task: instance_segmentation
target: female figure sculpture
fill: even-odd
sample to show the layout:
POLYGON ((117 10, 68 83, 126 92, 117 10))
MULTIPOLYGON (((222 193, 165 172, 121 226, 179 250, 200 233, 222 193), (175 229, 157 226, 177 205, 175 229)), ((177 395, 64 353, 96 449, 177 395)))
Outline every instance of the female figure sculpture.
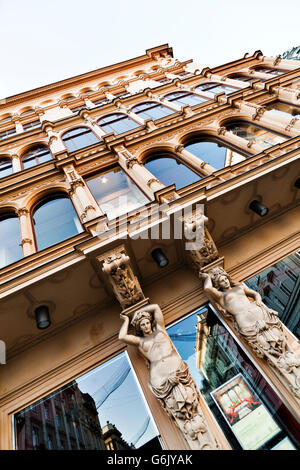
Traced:
POLYGON ((300 399, 300 358, 289 346, 280 320, 277 312, 267 307, 263 302, 259 293, 251 289, 244 284, 234 284, 226 272, 221 268, 214 268, 208 274, 200 272, 200 277, 204 282, 204 290, 208 297, 212 302, 217 304, 223 313, 233 317, 234 324, 239 333, 250 345, 258 356, 267 360, 269 364, 278 370, 288 381, 292 392, 300 399), (248 297, 252 298, 255 301, 250 301, 248 297))
POLYGON ((199 391, 189 372, 188 366, 180 357, 166 331, 164 323, 163 315, 158 305, 149 305, 135 312, 131 323, 135 329, 136 335, 128 335, 129 319, 128 315, 120 315, 124 322, 119 333, 119 339, 128 344, 136 346, 149 365, 150 371, 149 387, 153 393, 160 401, 163 407, 174 420, 192 449, 215 449, 219 446, 208 430, 199 402, 200 396, 199 391))

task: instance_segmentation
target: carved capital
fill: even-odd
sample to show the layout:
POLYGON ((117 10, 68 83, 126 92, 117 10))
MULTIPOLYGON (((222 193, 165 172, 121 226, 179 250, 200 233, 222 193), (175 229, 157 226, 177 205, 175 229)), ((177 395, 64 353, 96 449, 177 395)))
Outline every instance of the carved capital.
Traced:
POLYGON ((155 178, 152 178, 147 181, 147 186, 150 187, 151 187, 152 183, 160 183, 160 182, 159 180, 155 178))
POLYGON ((262 106, 260 106, 256 108, 255 114, 252 115, 252 120, 260 120, 261 116, 263 115, 266 110, 266 108, 262 106))
POLYGON ((253 139, 251 140, 247 143, 247 147, 250 148, 257 142, 255 141, 257 140, 253 139))
POLYGON ((107 277, 118 301, 123 309, 130 307, 139 302, 145 298, 138 280, 134 273, 131 265, 129 256, 127 254, 124 246, 120 246, 97 259, 101 263, 103 272, 107 277))
POLYGON ((29 210, 26 208, 21 208, 16 211, 16 212, 18 216, 19 217, 24 216, 28 216, 29 214, 29 210))
POLYGON ((220 135, 225 135, 227 131, 226 127, 222 126, 223 127, 219 127, 217 131, 217 134, 220 135))
POLYGON ((31 244, 33 243, 31 239, 27 238, 25 238, 21 240, 20 245, 21 246, 23 247, 25 244, 31 244))
POLYGON ((183 144, 180 144, 175 147, 175 152, 180 154, 185 148, 183 144))

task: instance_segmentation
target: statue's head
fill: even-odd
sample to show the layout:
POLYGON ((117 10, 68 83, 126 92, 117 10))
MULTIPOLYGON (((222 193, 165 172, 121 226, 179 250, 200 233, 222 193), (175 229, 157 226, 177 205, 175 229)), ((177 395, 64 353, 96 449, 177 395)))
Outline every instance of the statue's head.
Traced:
POLYGON ((209 273, 212 283, 215 288, 219 290, 225 290, 236 285, 232 280, 230 277, 223 268, 213 268, 209 273))
POLYGON ((136 335, 141 336, 147 335, 152 333, 153 324, 153 319, 152 314, 146 311, 137 311, 134 315, 132 320, 131 323, 135 329, 136 335))

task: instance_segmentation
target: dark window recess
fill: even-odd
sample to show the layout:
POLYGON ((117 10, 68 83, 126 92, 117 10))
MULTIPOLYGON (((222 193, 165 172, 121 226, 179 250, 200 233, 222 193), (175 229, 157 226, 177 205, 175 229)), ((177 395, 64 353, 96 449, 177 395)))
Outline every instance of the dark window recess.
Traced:
POLYGON ((4 131, 0 132, 0 139, 6 138, 8 136, 16 133, 16 129, 14 128, 9 128, 11 129, 7 129, 4 131))
POLYGON ((23 124, 23 129, 24 131, 35 127, 39 127, 41 124, 40 120, 36 120, 34 121, 33 121, 23 124))

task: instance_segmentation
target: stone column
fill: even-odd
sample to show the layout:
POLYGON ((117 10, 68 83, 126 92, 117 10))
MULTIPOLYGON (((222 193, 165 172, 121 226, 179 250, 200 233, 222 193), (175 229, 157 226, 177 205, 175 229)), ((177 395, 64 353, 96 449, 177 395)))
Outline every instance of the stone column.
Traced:
POLYGON ((157 95, 153 94, 150 90, 149 92, 148 90, 147 95, 150 99, 171 109, 175 111, 176 112, 181 112, 183 107, 170 101, 159 95, 157 95))
POLYGON ((202 160, 196 156, 192 153, 185 149, 184 145, 180 144, 182 145, 177 145, 175 149, 176 153, 184 163, 185 161, 189 166, 191 165, 200 172, 203 176, 207 176, 215 172, 217 170, 208 163, 202 160))
POLYGON ((58 133, 54 131, 52 126, 50 125, 45 125, 45 130, 48 136, 48 144, 52 154, 54 155, 59 152, 66 151, 66 147, 65 147, 63 142, 58 133))
POLYGON ((294 104, 299 106, 300 98, 300 90, 296 88, 297 89, 294 89, 289 87, 275 86, 277 87, 272 87, 272 91, 276 93, 278 95, 278 99, 287 102, 291 104, 294 104))
POLYGON ((12 164, 13 172, 14 173, 18 172, 22 170, 21 161, 20 157, 16 154, 12 154, 14 155, 11 155, 12 164))
POLYGON ((266 148, 254 141, 256 140, 248 141, 249 140, 243 138, 236 135, 231 131, 227 131, 226 127, 221 127, 219 128, 218 128, 217 132, 221 139, 231 144, 236 148, 239 149, 239 148, 245 150, 247 153, 255 155, 255 154, 263 152, 266 148))
POLYGON ((103 213, 93 197, 83 178, 80 177, 76 171, 73 165, 68 165, 63 168, 64 172, 70 185, 69 195, 74 205, 76 211, 82 223, 87 221, 103 215, 103 213))
POLYGON ((35 250, 34 235, 33 228, 30 213, 27 208, 21 208, 17 210, 17 214, 19 218, 20 225, 21 239, 21 243, 23 252, 23 256, 25 257, 32 254, 37 250, 35 250))
POLYGON ((129 106, 126 106, 124 105, 120 102, 116 102, 116 105, 119 111, 126 115, 130 118, 135 121, 139 124, 144 126, 146 123, 146 121, 138 115, 133 112, 130 111, 129 106))
POLYGON ((147 170, 141 161, 140 161, 123 146, 118 146, 113 148, 118 156, 120 165, 124 172, 130 176, 137 186, 141 188, 144 193, 152 200, 154 199, 154 192, 165 187, 163 183, 162 183, 154 177, 154 175, 147 170))
POLYGON ((20 121, 20 116, 16 114, 13 114, 12 119, 13 123, 14 122, 16 130, 16 133, 22 133, 24 130, 22 125, 20 121))
POLYGON ((88 113, 89 112, 83 111, 81 115, 82 116, 84 120, 86 125, 90 128, 99 139, 102 140, 102 137, 107 134, 105 133, 97 123, 95 119, 91 118, 88 113))

